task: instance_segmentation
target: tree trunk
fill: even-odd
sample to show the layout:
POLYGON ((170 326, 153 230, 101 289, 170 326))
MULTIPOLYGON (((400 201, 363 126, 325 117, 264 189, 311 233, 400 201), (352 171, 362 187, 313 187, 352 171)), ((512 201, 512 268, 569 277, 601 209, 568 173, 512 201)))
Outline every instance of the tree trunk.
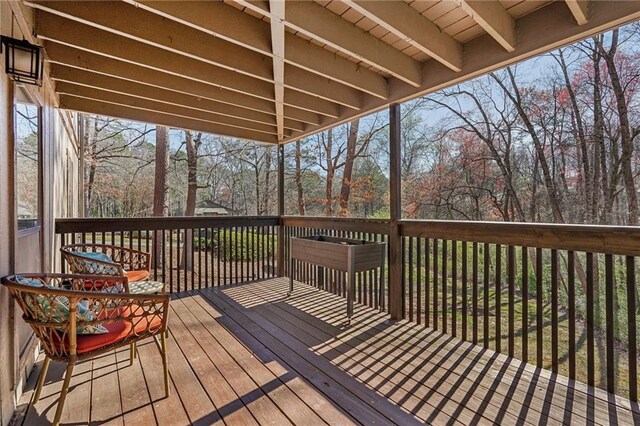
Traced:
POLYGON ((327 170, 325 190, 325 216, 333 216, 333 183, 335 172, 335 167, 333 163, 332 150, 332 146, 333 138, 331 128, 327 132, 327 143, 325 148, 326 154, 326 166, 327 170))
POLYGON ((603 48, 602 43, 599 43, 599 50, 607 65, 608 72, 611 82, 611 86, 615 96, 619 122, 620 126, 620 135, 622 147, 621 161, 623 181, 627 198, 628 212, 628 224, 633 226, 638 224, 638 203, 632 165, 633 145, 633 138, 631 132, 627 102, 615 61, 615 57, 618 45, 618 40, 619 30, 615 29, 612 33, 611 48, 607 51, 603 48))
MULTIPOLYGON (((153 202, 153 216, 164 216, 165 213, 167 185, 166 180, 168 156, 169 152, 168 147, 168 127, 156 126, 155 164, 154 191, 153 202)), ((159 268, 162 264, 160 260, 162 254, 161 245, 164 244, 159 233, 155 230, 153 242, 153 260, 154 268, 159 268)))
POLYGON ((297 190, 297 195, 298 215, 305 216, 305 210, 304 195, 302 183, 301 157, 302 156, 301 149, 301 142, 296 140, 295 163, 295 182, 297 190))
POLYGON ((356 146, 358 139, 359 123, 359 119, 355 119, 350 125, 347 141, 347 149, 341 188, 339 199, 339 204, 340 208, 339 213, 340 218, 349 216, 349 211, 348 207, 352 186, 352 180, 353 168, 356 152, 356 146))
MULTIPOLYGON (((198 185, 197 180, 198 149, 201 142, 202 133, 198 133, 195 138, 190 131, 185 131, 185 142, 187 154, 188 176, 187 196, 184 216, 194 216, 195 212, 196 200, 198 185)), ((185 231, 182 258, 182 267, 190 271, 193 266, 193 231, 189 229, 185 231)))

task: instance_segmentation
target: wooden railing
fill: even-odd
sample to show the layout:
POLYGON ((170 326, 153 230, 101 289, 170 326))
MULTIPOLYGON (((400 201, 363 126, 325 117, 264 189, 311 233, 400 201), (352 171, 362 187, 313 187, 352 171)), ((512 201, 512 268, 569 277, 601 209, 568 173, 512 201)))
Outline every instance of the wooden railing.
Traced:
MULTIPOLYGON (((638 354, 637 328, 640 315, 638 303, 638 263, 636 257, 640 256, 640 228, 628 227, 407 220, 401 220, 398 227, 401 240, 401 312, 405 319, 569 377, 638 401, 638 354)), ((290 237, 319 234, 388 242, 392 226, 388 220, 345 219, 283 216, 273 217, 103 219, 66 219, 57 221, 56 230, 64 243, 103 242, 157 252, 152 278, 164 280, 174 292, 277 276, 278 247, 282 250, 282 274, 288 274, 288 242, 290 237)), ((358 274, 355 301, 388 312, 390 300, 389 263, 392 256, 388 256, 383 271, 358 274)), ((346 292, 344 275, 329 271, 319 275, 318 267, 306 265, 298 269, 295 279, 344 296, 346 292)))
POLYGON ((639 316, 637 301, 637 285, 638 265, 636 259, 640 254, 640 228, 632 227, 437 221, 400 221, 403 249, 403 291, 405 295, 403 311, 407 319, 536 365, 637 401, 638 378, 637 371, 638 358, 637 327, 639 316))
MULTIPOLYGON (((152 253, 152 278, 166 282, 172 292, 204 288, 211 286, 245 282, 277 276, 277 229, 280 219, 276 217, 171 217, 166 218, 62 219, 56 220, 56 234, 60 235, 60 244, 101 243, 127 247, 152 253)), ((67 266, 62 264, 62 271, 67 266)))

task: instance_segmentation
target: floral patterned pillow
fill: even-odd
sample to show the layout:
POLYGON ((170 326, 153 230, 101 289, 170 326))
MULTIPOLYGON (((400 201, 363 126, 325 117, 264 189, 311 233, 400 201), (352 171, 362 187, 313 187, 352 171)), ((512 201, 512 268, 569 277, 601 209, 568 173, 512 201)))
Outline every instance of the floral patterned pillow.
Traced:
POLYGON ((83 270, 77 272, 102 275, 118 275, 118 267, 96 262, 96 261, 110 263, 116 263, 107 255, 100 252, 89 252, 75 251, 71 254, 85 259, 83 270))
MULTIPOLYGON (((68 298, 64 296, 56 296, 54 297, 41 294, 23 293, 23 299, 31 311, 36 314, 36 319, 43 322, 56 322, 63 323, 68 320, 70 303, 68 298)), ((91 307, 88 300, 78 300, 76 314, 77 320, 86 321, 93 321, 96 317, 96 307, 91 307)), ((92 334, 104 334, 109 332, 102 324, 82 324, 77 327, 77 335, 92 334)), ((41 280, 30 279, 20 276, 16 276, 15 279, 20 284, 36 287, 44 287, 46 286, 41 280)))

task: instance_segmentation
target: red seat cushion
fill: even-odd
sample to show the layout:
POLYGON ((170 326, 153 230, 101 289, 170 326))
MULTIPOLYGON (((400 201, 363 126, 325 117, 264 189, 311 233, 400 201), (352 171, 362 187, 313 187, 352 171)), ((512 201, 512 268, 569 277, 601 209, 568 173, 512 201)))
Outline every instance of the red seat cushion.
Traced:
MULTIPOLYGON (((134 322, 122 321, 102 324, 109 332, 104 334, 82 335, 77 335, 77 353, 80 354, 93 351, 118 342, 130 336, 133 327, 134 334, 141 334, 147 331, 153 331, 159 329, 162 325, 162 318, 158 316, 153 316, 150 321, 142 317, 136 317, 131 320, 134 322)), ((112 310, 110 317, 120 316, 116 310, 112 310)), ((128 307, 122 316, 128 316, 128 307)), ((59 346, 59 341, 55 343, 59 346)), ((68 344, 68 341, 64 343, 68 344)))
POLYGON ((149 271, 145 270, 133 270, 131 271, 126 271, 125 274, 129 282, 134 282, 146 280, 150 275, 149 271))

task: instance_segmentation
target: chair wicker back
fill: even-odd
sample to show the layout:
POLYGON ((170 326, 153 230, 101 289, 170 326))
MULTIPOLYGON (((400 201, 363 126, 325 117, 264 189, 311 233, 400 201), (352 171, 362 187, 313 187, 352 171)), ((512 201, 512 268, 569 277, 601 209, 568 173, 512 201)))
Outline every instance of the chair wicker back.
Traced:
POLYGON ((125 270, 134 271, 142 270, 146 271, 150 271, 151 261, 151 254, 141 251, 129 248, 103 244, 75 244, 71 245, 66 245, 61 248, 62 255, 68 264, 71 273, 81 274, 123 276, 125 270), (114 262, 108 262, 91 259, 76 254, 80 252, 86 252, 103 253, 111 258, 114 262))

